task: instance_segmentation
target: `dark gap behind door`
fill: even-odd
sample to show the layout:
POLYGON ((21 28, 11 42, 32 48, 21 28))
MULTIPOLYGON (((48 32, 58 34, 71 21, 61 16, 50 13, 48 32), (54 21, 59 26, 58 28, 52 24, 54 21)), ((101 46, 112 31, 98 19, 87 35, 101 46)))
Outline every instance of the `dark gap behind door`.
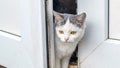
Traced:
MULTIPOLYGON (((75 14, 77 13, 77 5, 76 0, 53 0, 53 10, 61 13, 75 14)), ((77 58, 78 47, 77 47, 71 58, 70 63, 72 65, 77 65, 78 56, 77 58)))
POLYGON ((0 68, 8 68, 6 67, 5 67, 1 65, 0 64, 0 68))

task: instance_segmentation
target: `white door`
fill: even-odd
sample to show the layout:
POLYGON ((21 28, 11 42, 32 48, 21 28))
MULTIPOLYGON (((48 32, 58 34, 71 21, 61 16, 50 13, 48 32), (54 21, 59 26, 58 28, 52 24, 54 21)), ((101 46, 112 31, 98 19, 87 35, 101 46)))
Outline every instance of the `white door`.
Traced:
POLYGON ((1 0, 0 3, 0 65, 4 66, 8 68, 47 68, 47 67, 46 61, 47 63, 46 54, 46 38, 45 31, 46 33, 45 24, 45 4, 44 0, 1 0), (45 63, 46 65, 44 65, 45 63))
POLYGON ((87 14, 87 26, 86 30, 85 35, 79 46, 79 65, 81 65, 81 68, 120 68, 120 41, 116 39, 119 39, 120 35, 119 33, 120 29, 118 28, 120 24, 119 23, 120 13, 117 11, 120 9, 119 0, 79 0, 78 3, 78 11, 85 11, 87 14))
POLYGON ((32 65, 31 59, 29 55, 25 49, 21 44, 21 41, 19 37, 16 37, 13 35, 8 34, 0 31, 0 65, 4 66, 8 68, 33 68, 33 63, 32 65))

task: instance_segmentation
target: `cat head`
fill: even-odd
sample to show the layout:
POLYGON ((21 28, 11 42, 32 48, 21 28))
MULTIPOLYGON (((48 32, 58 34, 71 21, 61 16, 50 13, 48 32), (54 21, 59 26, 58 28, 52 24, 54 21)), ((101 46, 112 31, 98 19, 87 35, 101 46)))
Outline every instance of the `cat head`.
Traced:
POLYGON ((79 38, 83 31, 84 29, 85 31, 85 23, 86 13, 82 13, 77 15, 68 14, 64 14, 60 13, 54 11, 53 13, 55 18, 54 21, 55 19, 55 30, 58 37, 62 42, 67 42, 65 43, 70 42, 74 42, 79 38))

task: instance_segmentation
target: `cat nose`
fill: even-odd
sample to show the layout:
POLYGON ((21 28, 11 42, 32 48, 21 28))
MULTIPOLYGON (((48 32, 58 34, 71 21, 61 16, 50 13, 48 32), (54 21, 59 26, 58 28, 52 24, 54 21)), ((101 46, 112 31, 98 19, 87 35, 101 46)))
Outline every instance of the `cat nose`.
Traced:
POLYGON ((68 38, 64 38, 66 42, 69 40, 69 36, 68 38))

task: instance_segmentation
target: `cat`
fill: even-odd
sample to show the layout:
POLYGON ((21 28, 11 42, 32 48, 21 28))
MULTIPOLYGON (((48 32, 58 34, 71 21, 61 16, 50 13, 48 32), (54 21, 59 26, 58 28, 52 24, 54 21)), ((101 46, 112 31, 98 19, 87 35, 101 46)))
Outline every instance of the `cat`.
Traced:
POLYGON ((86 13, 83 12, 83 13, 77 15, 71 14, 61 13, 54 11, 53 10, 53 14, 55 19, 54 18, 55 22, 55 68, 68 68, 69 64, 69 59, 70 61, 71 56, 75 49, 78 43, 82 38, 84 34, 85 30, 85 25, 86 27, 85 21, 86 17, 86 13))
MULTIPOLYGON (((77 0, 53 0, 53 10, 54 10, 61 13, 75 14, 78 12, 76 12, 77 6, 77 0)), ((72 55, 71 59, 70 60, 70 64, 77 64, 77 58, 78 60, 77 55, 78 49, 77 46, 73 54, 72 55)))

